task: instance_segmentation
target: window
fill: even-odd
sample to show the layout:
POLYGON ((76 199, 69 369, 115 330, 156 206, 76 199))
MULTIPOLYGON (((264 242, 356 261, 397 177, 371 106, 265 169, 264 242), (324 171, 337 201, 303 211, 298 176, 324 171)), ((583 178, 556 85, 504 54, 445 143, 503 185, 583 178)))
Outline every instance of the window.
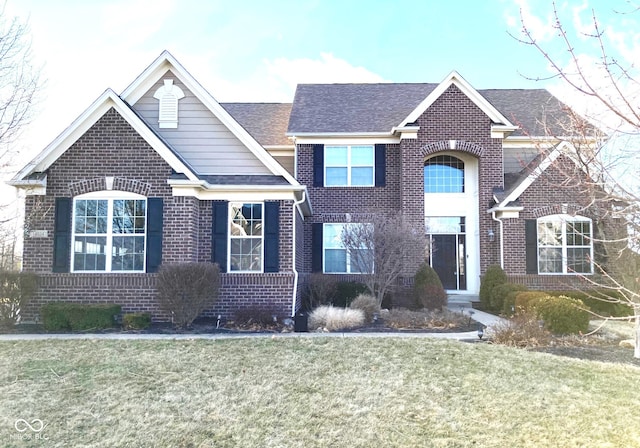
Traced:
POLYGON ((230 241, 229 248, 230 271, 235 272, 262 272, 263 268, 263 203, 229 203, 229 216, 230 221, 229 230, 229 237, 230 241))
POLYGON ((593 273, 592 260, 593 256, 592 233, 592 224, 590 219, 581 217, 574 217, 567 215, 552 215, 538 219, 537 224, 538 258, 538 270, 540 274, 589 274, 593 273))
POLYGON ((73 252, 72 271, 77 272, 145 272, 146 227, 146 217, 147 203, 146 198, 129 193, 108 191, 78 196, 74 199, 73 216, 73 252))
POLYGON ((325 186, 374 186, 374 146, 370 145, 354 146, 349 145, 347 146, 326 146, 324 152, 325 182, 325 186))
POLYGON ((424 168, 424 193, 464 193, 464 162, 456 157, 445 155, 441 155, 429 158, 425 163, 424 168))
MULTIPOLYGON (((328 273, 362 273, 363 271, 358 268, 357 263, 351 261, 356 257, 346 249, 342 241, 342 233, 344 228, 351 224, 324 224, 323 229, 323 259, 324 261, 323 272, 328 273)), ((366 256, 369 249, 364 248, 358 249, 361 256, 366 256)), ((370 226, 370 224, 357 224, 364 225, 370 226)))

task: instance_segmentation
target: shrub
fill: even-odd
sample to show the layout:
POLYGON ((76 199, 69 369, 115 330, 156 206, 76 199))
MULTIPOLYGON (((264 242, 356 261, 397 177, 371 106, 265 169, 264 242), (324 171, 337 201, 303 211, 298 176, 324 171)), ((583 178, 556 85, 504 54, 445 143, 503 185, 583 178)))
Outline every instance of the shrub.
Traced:
POLYGON ((494 288, 498 285, 507 283, 508 281, 507 277, 503 269, 497 265, 489 266, 482 279, 479 294, 479 298, 483 308, 489 311, 501 311, 501 309, 493 309, 491 302, 491 295, 494 288))
POLYGON ((336 285, 336 292, 333 300, 332 305, 336 307, 348 307, 352 300, 360 294, 364 293, 368 291, 367 287, 362 283, 346 281, 339 281, 336 285))
POLYGON ((505 283, 496 285, 491 292, 490 297, 491 308, 506 315, 514 314, 515 308, 515 301, 516 295, 520 292, 527 291, 527 287, 521 284, 505 283))
POLYGON ((418 308, 424 308, 429 310, 440 309, 447 304, 447 296, 440 279, 435 271, 427 262, 423 262, 416 273, 414 279, 414 297, 418 308))
POLYGON ((520 313, 510 320, 495 325, 491 327, 491 338, 492 342, 504 345, 524 348, 545 346, 549 344, 551 339, 551 333, 545 328, 541 326, 536 313, 530 311, 520 313))
POLYGON ((357 309, 363 311, 364 317, 366 323, 372 323, 374 314, 380 312, 380 307, 377 302, 376 298, 368 294, 364 293, 359 295, 351 302, 350 307, 352 309, 357 309))
POLYGON ((129 330, 140 330, 148 328, 151 324, 151 315, 148 313, 125 313, 122 318, 122 324, 124 329, 129 330))
POLYGON ((533 311, 538 301, 545 297, 549 295, 542 291, 524 291, 516 294, 515 303, 515 310, 516 314, 519 314, 525 312, 533 311))
POLYGON ((83 304, 59 302, 52 302, 42 306, 41 311, 45 331, 77 331, 96 330, 110 328, 115 326, 115 316, 121 313, 121 306, 112 304, 83 304))
POLYGON ((311 330, 324 329, 331 331, 353 328, 364 325, 364 314, 362 310, 329 306, 321 306, 312 311, 308 317, 309 327, 311 330))
POLYGON ((547 296, 539 301, 536 306, 538 314, 542 319, 546 328, 553 333, 558 334, 574 334, 583 333, 588 330, 589 322, 589 312, 585 309, 586 307, 582 301, 578 299, 574 299, 564 296, 555 297, 553 296, 547 296))
POLYGON ((403 308, 397 308, 389 311, 385 318, 386 324, 390 327, 400 329, 446 329, 464 326, 469 324, 469 318, 459 313, 455 313, 446 309, 429 311, 425 310, 414 311, 403 308))
POLYGON ((337 285, 338 283, 335 277, 336 276, 319 273, 312 273, 309 279, 307 290, 305 305, 307 309, 313 309, 319 306, 331 303, 334 299, 337 293, 337 285))
POLYGON ((219 294, 220 280, 219 265, 210 263, 181 263, 162 265, 157 278, 158 299, 161 308, 172 315, 174 325, 183 328, 189 326, 202 312, 205 308, 214 304, 219 294))
POLYGON ((616 291, 589 291, 568 290, 564 291, 549 291, 549 294, 555 296, 564 296, 581 300, 591 311, 599 316, 606 317, 624 317, 633 315, 633 311, 631 307, 625 303, 618 303, 621 298, 616 291))
POLYGON ((19 322, 21 311, 25 308, 37 291, 38 279, 35 274, 22 272, 8 271, 0 271, 0 326, 5 327, 9 327, 13 326, 19 322))
POLYGON ((241 326, 250 326, 271 327, 277 324, 278 320, 278 312, 273 307, 263 306, 264 307, 256 306, 251 306, 238 309, 234 315, 234 324, 241 326))

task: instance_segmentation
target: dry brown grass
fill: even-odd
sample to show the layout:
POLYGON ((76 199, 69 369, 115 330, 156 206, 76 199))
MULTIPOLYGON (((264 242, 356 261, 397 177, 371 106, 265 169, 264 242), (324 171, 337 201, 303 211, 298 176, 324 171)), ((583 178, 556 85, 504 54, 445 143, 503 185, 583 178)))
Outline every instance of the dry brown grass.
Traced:
POLYGON ((30 341, 0 342, 0 447, 208 447, 359 448, 382 447, 523 447, 640 446, 640 394, 634 393, 640 385, 640 370, 636 367, 576 360, 493 345, 424 339, 372 338, 274 338, 234 340, 124 341, 30 341), (16 419, 42 419, 47 426, 41 434, 46 440, 17 440, 16 419))
POLYGON ((321 306, 312 311, 309 315, 308 325, 310 330, 323 330, 334 331, 355 328, 364 325, 365 321, 365 315, 363 311, 358 309, 345 308, 329 306, 321 306))
POLYGON ((425 329, 444 330, 466 326, 469 322, 469 318, 461 314, 446 310, 436 310, 432 311, 424 310, 419 310, 415 311, 402 308, 395 308, 384 314, 385 324, 392 328, 399 329, 425 329))

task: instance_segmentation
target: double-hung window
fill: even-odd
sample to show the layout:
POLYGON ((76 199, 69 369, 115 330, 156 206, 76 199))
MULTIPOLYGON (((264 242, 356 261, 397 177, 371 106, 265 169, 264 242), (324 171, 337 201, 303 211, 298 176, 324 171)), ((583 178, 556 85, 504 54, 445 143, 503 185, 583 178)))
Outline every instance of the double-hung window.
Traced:
POLYGON ((229 268, 231 272, 263 272, 263 203, 243 203, 233 202, 229 204, 229 261, 230 259, 229 268))
POLYGON ((72 272, 145 272, 147 199, 142 196, 125 192, 108 191, 91 193, 74 198, 73 213, 73 230, 72 249, 73 253, 72 272))
POLYGON ((341 146, 325 146, 324 152, 325 186, 374 186, 374 174, 375 158, 373 145, 345 145, 341 146))
POLYGON ((593 274, 593 262, 592 223, 590 219, 578 216, 562 215, 552 215, 537 219, 538 254, 538 270, 540 274, 593 274))
POLYGON ((323 258, 324 262, 323 271, 326 273, 361 273, 373 270, 373 258, 370 249, 364 247, 347 249, 343 242, 342 235, 344 229, 351 225, 368 226, 372 224, 323 224, 323 258), (354 251, 358 251, 357 255, 354 251))

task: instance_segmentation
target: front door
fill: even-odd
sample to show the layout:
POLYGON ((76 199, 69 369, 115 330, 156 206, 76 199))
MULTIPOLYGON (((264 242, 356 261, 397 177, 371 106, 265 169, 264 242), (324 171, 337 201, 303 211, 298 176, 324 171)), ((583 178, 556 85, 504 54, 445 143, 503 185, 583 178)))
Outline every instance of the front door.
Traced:
POLYGON ((456 234, 443 234, 441 235, 431 235, 431 263, 433 268, 438 275, 445 290, 466 290, 465 241, 464 235, 456 234))

